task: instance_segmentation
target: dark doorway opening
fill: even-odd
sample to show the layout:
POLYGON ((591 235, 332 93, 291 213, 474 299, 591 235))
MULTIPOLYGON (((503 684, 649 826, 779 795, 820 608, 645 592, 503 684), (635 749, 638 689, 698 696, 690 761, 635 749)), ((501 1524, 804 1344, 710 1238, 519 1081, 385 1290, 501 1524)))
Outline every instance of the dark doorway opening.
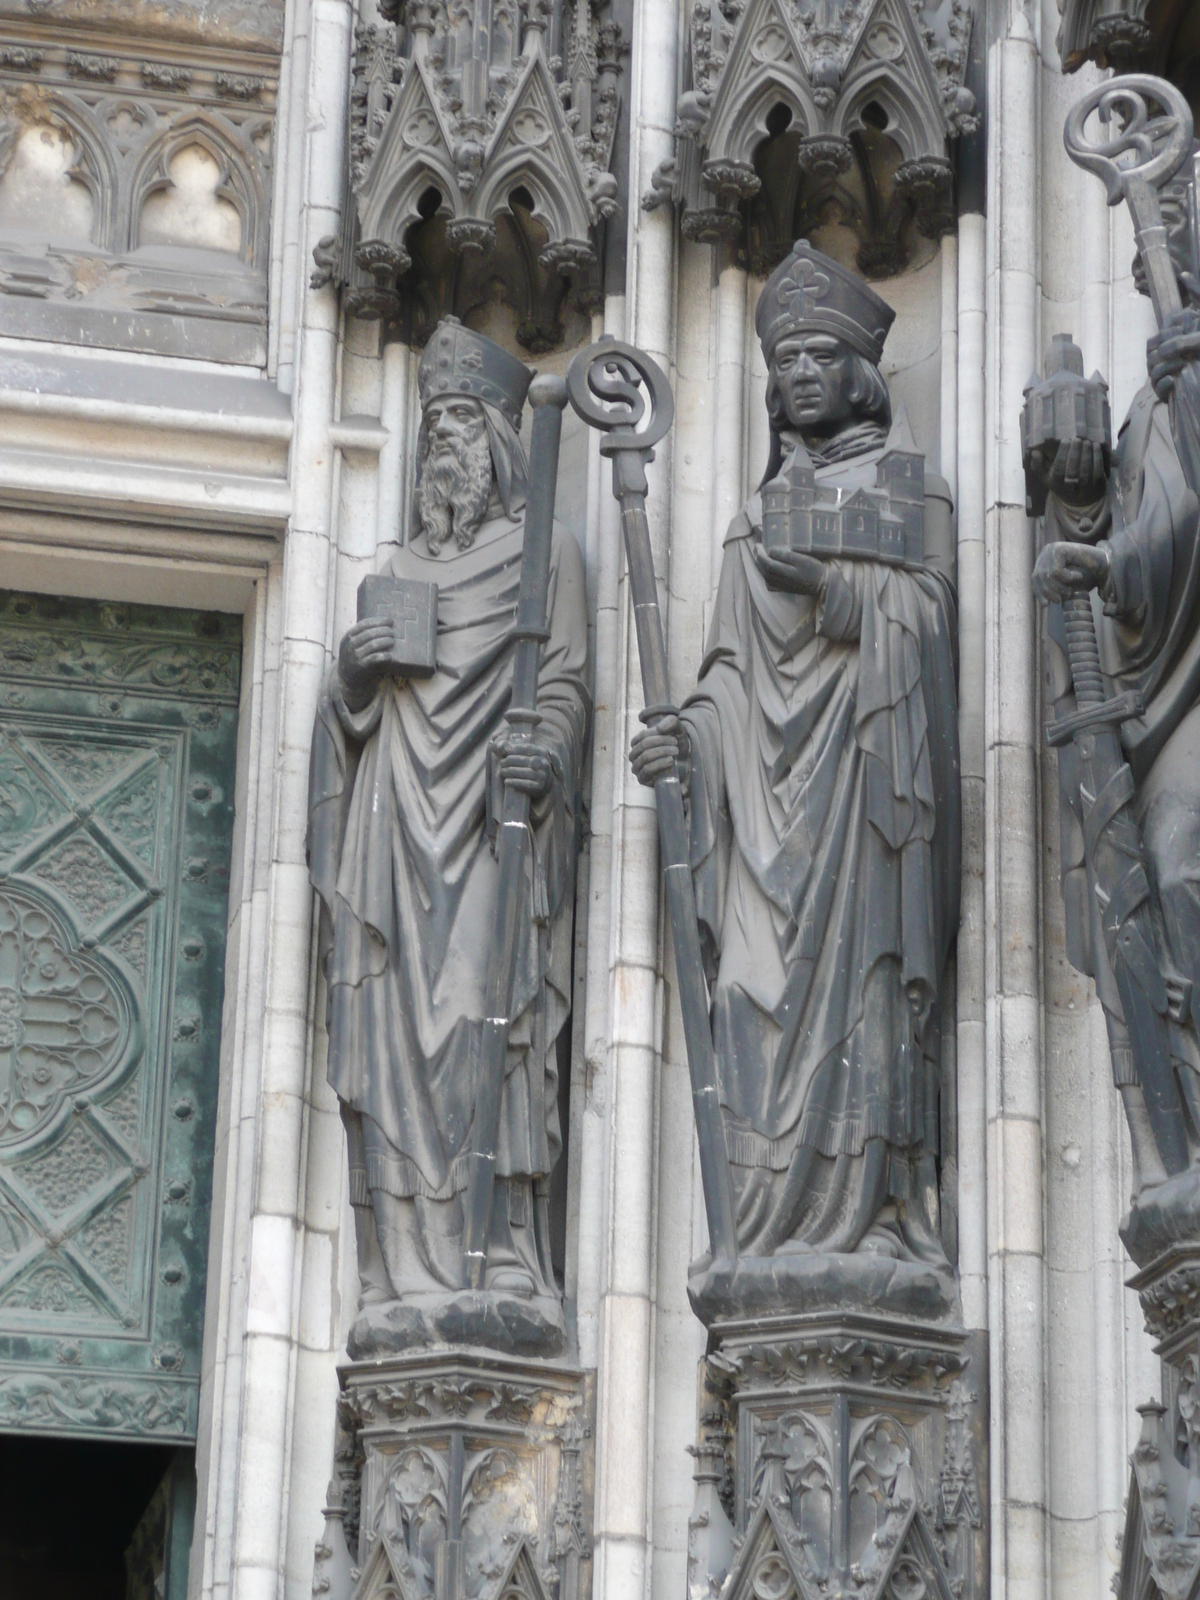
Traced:
POLYGON ((185 1595, 195 1499, 193 1451, 148 1444, 0 1435, 0 1594, 7 1600, 151 1600, 160 1577, 166 1600, 185 1595))

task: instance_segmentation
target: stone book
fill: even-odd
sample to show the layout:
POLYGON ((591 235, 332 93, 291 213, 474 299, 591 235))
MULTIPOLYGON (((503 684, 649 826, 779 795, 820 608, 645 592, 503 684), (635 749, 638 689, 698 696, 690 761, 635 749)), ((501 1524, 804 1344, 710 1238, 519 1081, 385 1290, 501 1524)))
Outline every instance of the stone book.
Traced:
POLYGON ((408 677, 430 677, 436 669, 436 644, 438 588, 436 584, 381 575, 368 575, 358 588, 358 620, 388 616, 395 625, 394 647, 387 665, 408 677))

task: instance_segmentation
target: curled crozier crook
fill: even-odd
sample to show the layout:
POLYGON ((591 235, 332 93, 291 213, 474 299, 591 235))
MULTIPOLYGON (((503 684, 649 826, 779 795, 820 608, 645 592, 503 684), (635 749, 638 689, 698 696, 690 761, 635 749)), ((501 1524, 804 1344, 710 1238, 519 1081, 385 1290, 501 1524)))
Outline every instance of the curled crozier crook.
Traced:
POLYGON ((617 450, 649 450, 665 436, 673 423, 674 405, 669 382, 659 366, 645 352, 613 338, 602 339, 572 363, 566 378, 571 405, 585 422, 611 437, 602 441, 601 450, 608 455, 617 450))
POLYGON ((1171 83, 1146 74, 1132 74, 1100 84, 1073 107, 1066 118, 1063 140, 1068 154, 1076 164, 1102 179, 1110 206, 1127 197, 1130 179, 1138 179, 1158 189, 1175 175, 1190 151, 1193 135, 1193 118, 1187 100, 1171 83), (1111 139, 1093 144, 1085 135, 1085 123, 1094 110, 1103 124, 1117 124, 1111 139), (1149 101, 1163 107, 1163 115, 1150 116, 1149 101), (1122 166, 1117 158, 1132 152, 1136 159, 1122 166))

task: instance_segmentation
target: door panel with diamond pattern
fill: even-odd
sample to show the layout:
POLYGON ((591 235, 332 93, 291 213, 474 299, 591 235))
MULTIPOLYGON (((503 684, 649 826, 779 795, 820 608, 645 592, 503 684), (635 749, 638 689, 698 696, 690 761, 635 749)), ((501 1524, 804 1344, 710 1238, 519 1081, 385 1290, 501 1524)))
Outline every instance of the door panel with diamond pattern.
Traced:
POLYGON ((187 1441, 195 1437, 215 1118, 240 664, 239 620, 161 608, 110 605, 0 592, 0 1429, 187 1441))

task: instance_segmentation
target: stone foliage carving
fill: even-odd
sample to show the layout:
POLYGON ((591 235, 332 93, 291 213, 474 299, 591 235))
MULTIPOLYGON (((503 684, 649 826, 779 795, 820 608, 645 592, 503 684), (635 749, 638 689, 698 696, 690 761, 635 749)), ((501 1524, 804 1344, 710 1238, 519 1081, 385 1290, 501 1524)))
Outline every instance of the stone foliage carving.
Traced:
POLYGON ((967 0, 936 7, 912 0, 696 0, 692 13, 686 89, 679 100, 675 158, 656 171, 642 206, 678 205, 684 236, 697 241, 738 243, 756 275, 771 271, 795 239, 834 219, 858 235, 858 269, 875 278, 901 271, 913 252, 915 232, 934 240, 955 227, 950 142, 979 126, 974 97, 964 84, 973 13, 967 0))
POLYGON ((769 1342, 747 1324, 737 1331, 726 1330, 701 1370, 700 1442, 695 1450, 697 1495, 689 1526, 689 1598, 707 1600, 719 1592, 727 1600, 808 1600, 831 1593, 898 1600, 917 1595, 953 1600, 981 1592, 983 1515, 975 1442, 982 1424, 970 1380, 971 1364, 961 1332, 930 1342, 914 1331, 870 1319, 808 1319, 772 1328, 769 1342))
POLYGON ((64 48, 63 33, 30 22, 23 40, 0 49, 0 324, 8 332, 194 354, 195 333, 187 334, 187 319, 204 318, 204 353, 219 359, 259 360, 265 351, 266 285, 276 64, 273 56, 250 56, 255 74, 231 70, 246 63, 244 56, 196 45, 182 61, 133 51, 127 23, 104 51, 64 48))
POLYGON ((104 1373, 56 1377, 33 1374, 17 1376, 0 1375, 0 1424, 8 1430, 120 1434, 143 1438, 182 1439, 195 1432, 195 1397, 190 1385, 162 1380, 127 1380, 104 1373))
POLYGON ((471 3, 465 0, 409 5, 397 27, 363 26, 357 30, 350 133, 350 195, 342 240, 323 240, 317 247, 314 283, 343 282, 352 315, 395 319, 408 304, 419 344, 445 311, 463 316, 498 294, 519 316, 518 338, 528 350, 542 351, 561 341, 563 309, 591 310, 600 289, 595 230, 618 210, 617 182, 609 170, 617 127, 622 35, 600 0, 471 3))
POLYGON ((215 1091, 217 1028, 198 1028, 195 1018, 219 1015, 230 817, 228 800, 238 689, 237 623, 133 608, 0 593, 0 1337, 0 1427, 185 1439, 195 1431, 215 1091), (162 995, 174 993, 175 1016, 162 1016, 162 995))
POLYGON ((1113 1589, 1124 1600, 1188 1600, 1200 1583, 1200 1276, 1200 1252, 1194 1244, 1172 1248, 1130 1281, 1140 1298, 1148 1332, 1160 1341, 1157 1350, 1163 1361, 1163 1397, 1138 1406, 1142 1430, 1130 1458, 1132 1471, 1121 1550, 1121 1566, 1113 1589))
POLYGON ((1062 0, 1062 14, 1057 46, 1063 71, 1072 73, 1090 59, 1102 67, 1111 67, 1120 73, 1140 63, 1153 47, 1154 34, 1146 18, 1150 0, 1062 0))
POLYGON ((336 1461, 324 1536, 316 1550, 314 1593, 336 1600, 419 1600, 435 1594, 450 1600, 496 1595, 506 1600, 577 1600, 585 1593, 590 1564, 591 1396, 581 1372, 473 1354, 410 1356, 343 1370, 336 1461))

